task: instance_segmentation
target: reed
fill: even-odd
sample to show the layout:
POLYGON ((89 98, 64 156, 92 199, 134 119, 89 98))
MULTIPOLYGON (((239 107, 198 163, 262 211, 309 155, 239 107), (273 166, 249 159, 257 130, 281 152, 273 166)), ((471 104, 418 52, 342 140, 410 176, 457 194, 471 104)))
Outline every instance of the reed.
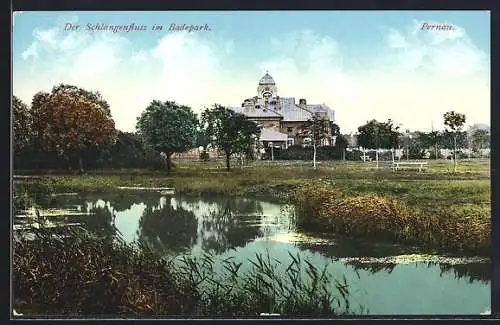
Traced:
POLYGON ((432 212, 422 211, 414 206, 410 206, 394 198, 374 195, 363 195, 351 196, 340 190, 316 183, 308 183, 298 187, 292 197, 296 210, 296 219, 299 226, 306 229, 338 233, 353 236, 371 237, 378 240, 390 240, 402 243, 417 244, 424 247, 442 250, 469 252, 489 255, 491 242, 491 219, 482 209, 478 209, 472 206, 468 209, 464 208, 443 207, 432 212))
POLYGON ((284 277, 275 271, 281 262, 262 254, 245 262, 236 262, 233 257, 219 262, 209 252, 200 257, 186 256, 180 259, 166 259, 157 255, 146 245, 141 243, 127 244, 117 238, 99 237, 83 229, 68 230, 65 237, 57 237, 42 229, 35 232, 35 239, 16 236, 14 248, 13 275, 14 307, 26 315, 30 312, 36 315, 60 315, 117 317, 134 316, 231 317, 255 317, 263 313, 278 313, 282 316, 328 316, 351 313, 348 297, 349 292, 345 277, 341 280, 334 279, 327 271, 326 266, 321 270, 310 263, 290 254, 292 261, 287 267, 284 277), (245 272, 240 271, 243 263, 250 263, 245 272), (214 272, 218 262, 221 267, 221 272, 214 272))

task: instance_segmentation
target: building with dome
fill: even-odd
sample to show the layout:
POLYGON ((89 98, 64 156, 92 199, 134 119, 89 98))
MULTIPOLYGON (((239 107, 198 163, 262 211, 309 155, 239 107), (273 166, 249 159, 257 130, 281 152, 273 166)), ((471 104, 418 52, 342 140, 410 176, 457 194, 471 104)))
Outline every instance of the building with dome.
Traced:
MULTIPOLYGON (((267 72, 260 80, 257 89, 257 95, 253 97, 245 99, 240 107, 230 108, 236 112, 244 114, 251 120, 261 126, 261 131, 260 142, 265 149, 271 144, 275 147, 285 149, 292 145, 296 144, 301 145, 307 143, 310 139, 300 136, 305 122, 311 118, 312 114, 323 117, 334 123, 334 110, 324 104, 307 104, 306 99, 299 99, 298 104, 294 97, 279 97, 277 87, 274 79, 267 72)), ((319 145, 333 145, 333 139, 326 139, 319 145)))

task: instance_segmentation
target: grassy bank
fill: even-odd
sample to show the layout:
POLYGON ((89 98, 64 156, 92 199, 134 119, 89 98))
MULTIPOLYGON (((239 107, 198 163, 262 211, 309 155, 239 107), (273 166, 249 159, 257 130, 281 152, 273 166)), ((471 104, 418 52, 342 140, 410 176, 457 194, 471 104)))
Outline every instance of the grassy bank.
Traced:
POLYGON ((157 256, 149 249, 141 245, 136 246, 96 236, 85 231, 68 231, 68 238, 57 238, 40 231, 36 240, 17 239, 15 243, 13 271, 14 308, 26 316, 47 315, 111 316, 115 317, 136 316, 230 317, 255 317, 263 313, 278 313, 284 316, 328 316, 349 313, 348 290, 347 282, 334 279, 330 274, 297 257, 292 257, 292 261, 283 277, 277 277, 276 264, 267 256, 259 255, 247 262, 254 266, 245 272, 240 271, 241 264, 228 259, 222 261, 222 271, 216 274, 212 271, 215 263, 212 256, 207 254, 200 258, 186 257, 175 264, 157 256), (335 284, 336 291, 332 293, 330 285, 335 284))
POLYGON ((71 175, 51 175, 45 174, 30 178, 25 177, 15 178, 15 183, 20 192, 26 189, 32 193, 71 192, 99 192, 116 191, 118 186, 173 187, 178 193, 191 194, 204 194, 237 195, 258 194, 284 196, 299 184, 312 180, 318 180, 332 187, 341 189, 352 195, 364 195, 369 194, 385 196, 394 196, 405 203, 419 208, 432 210, 444 206, 456 205, 460 206, 473 205, 482 209, 488 209, 491 201, 489 161, 461 162, 458 173, 447 172, 446 168, 450 167, 450 162, 431 162, 427 171, 420 173, 412 171, 394 173, 386 169, 373 169, 374 164, 337 162, 320 164, 319 169, 314 171, 309 164, 301 163, 290 164, 270 163, 260 163, 244 168, 237 168, 230 172, 209 164, 192 164, 183 165, 170 175, 163 171, 133 170, 126 171, 120 170, 90 171, 85 176, 71 175))
POLYGON ((441 206, 423 210, 392 197, 369 194, 361 195, 353 195, 344 191, 316 183, 317 184, 305 184, 298 187, 294 194, 292 199, 295 204, 298 225, 304 229, 338 233, 353 236, 370 237, 377 240, 393 241, 408 244, 412 244, 440 251, 465 252, 490 256, 491 238, 491 219, 486 210, 473 205, 467 206, 441 206))
MULTIPOLYGON (((392 230, 393 235, 383 235, 391 240, 410 242, 432 247, 442 245, 451 250, 483 250, 488 246, 491 211, 490 167, 488 160, 460 161, 458 173, 454 173, 452 163, 444 161, 429 161, 429 168, 424 172, 408 171, 394 172, 386 168, 375 169, 375 163, 339 162, 321 162, 317 171, 311 168, 310 163, 300 162, 260 162, 228 172, 216 164, 206 163, 178 162, 178 169, 170 174, 163 171, 120 170, 89 171, 86 176, 64 175, 40 175, 30 178, 23 177, 15 179, 18 194, 26 191, 37 198, 53 192, 116 192, 118 186, 171 187, 179 194, 242 196, 260 196, 288 198, 298 186, 314 181, 320 187, 334 190, 333 197, 342 192, 342 200, 336 202, 320 214, 309 214, 306 220, 317 217, 319 221, 317 229, 330 231, 331 227, 323 221, 333 218, 325 213, 341 214, 348 210, 350 216, 341 218, 345 222, 356 224, 349 233, 366 236, 380 233, 378 229, 392 222, 399 227, 392 230), (388 202, 397 202, 395 206, 387 207, 388 202), (385 218, 383 222, 376 218, 385 218)), ((295 202, 299 207, 312 197, 304 192, 303 197, 295 196, 295 202)), ((326 205, 329 193, 324 201, 318 201, 314 209, 326 205)))

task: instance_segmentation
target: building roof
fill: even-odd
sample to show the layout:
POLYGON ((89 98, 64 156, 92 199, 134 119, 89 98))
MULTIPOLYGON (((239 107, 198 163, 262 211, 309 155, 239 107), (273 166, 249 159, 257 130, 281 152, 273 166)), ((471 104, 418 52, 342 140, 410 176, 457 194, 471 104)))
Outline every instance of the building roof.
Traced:
POLYGON ((259 84, 260 85, 275 85, 275 82, 273 78, 266 72, 266 74, 260 79, 259 84))
POLYGON ((261 108, 252 108, 236 107, 231 109, 238 113, 242 113, 251 118, 263 118, 267 117, 272 118, 279 118, 286 122, 301 121, 306 121, 311 117, 311 113, 320 112, 324 112, 328 116, 329 120, 334 121, 334 112, 331 108, 324 104, 314 105, 306 105, 301 107, 295 103, 295 98, 291 97, 279 97, 280 109, 278 109, 276 104, 270 104, 279 99, 276 98, 271 98, 269 103, 266 109, 262 109, 265 105, 263 99, 259 98, 255 104, 261 106, 261 108))
POLYGON ((258 118, 274 118, 281 119, 282 115, 275 111, 270 109, 254 108, 249 108, 247 109, 243 107, 231 107, 230 109, 237 113, 240 113, 245 115, 248 117, 253 118, 251 117, 258 118))
POLYGON ((285 134, 278 132, 272 131, 267 129, 263 129, 261 130, 260 141, 278 141, 276 142, 283 141, 287 141, 288 137, 287 134, 285 134))

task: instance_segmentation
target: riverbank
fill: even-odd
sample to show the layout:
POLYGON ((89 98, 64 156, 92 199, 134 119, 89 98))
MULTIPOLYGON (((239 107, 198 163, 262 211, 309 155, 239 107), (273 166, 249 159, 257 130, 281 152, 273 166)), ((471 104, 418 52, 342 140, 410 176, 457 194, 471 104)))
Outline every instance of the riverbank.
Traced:
POLYGON ((318 184, 311 183, 299 186, 292 197, 295 206, 296 218, 298 226, 305 230, 314 231, 331 232, 356 237, 370 238, 379 241, 388 241, 420 246, 424 249, 431 249, 440 252, 448 252, 470 254, 477 254, 483 256, 491 256, 491 219, 488 215, 489 211, 476 206, 461 207, 447 206, 424 210, 410 205, 393 197, 385 197, 374 195, 351 195, 341 190, 318 184))
MULTIPOLYGON (((349 235, 380 237, 388 240, 409 242, 413 244, 459 252, 470 251, 488 255, 491 229, 491 198, 489 161, 460 162, 458 173, 449 172, 450 163, 444 162, 429 162, 428 170, 421 173, 409 171, 396 173, 386 169, 373 169, 373 165, 361 163, 322 163, 315 172, 308 164, 302 163, 291 164, 259 163, 229 172, 212 165, 194 164, 181 165, 174 173, 134 170, 128 171, 93 171, 84 176, 66 175, 39 175, 35 177, 22 177, 15 179, 17 191, 40 197, 55 192, 120 192, 117 187, 163 187, 174 188, 177 194, 268 197, 288 200, 293 198, 292 203, 302 208, 302 218, 298 218, 303 227, 324 232, 334 231, 332 224, 334 216, 341 214, 345 217, 335 219, 351 225, 349 235), (314 194, 319 188, 325 188, 342 194, 343 200, 327 201, 336 197, 334 193, 325 194, 324 200, 314 201, 314 194), (296 189, 312 180, 318 188, 298 195, 296 189), (311 200, 316 203, 310 206, 305 203, 311 200), (399 225, 394 230, 386 225, 399 225)), ((337 225, 335 231, 347 232, 341 227, 337 225)))

